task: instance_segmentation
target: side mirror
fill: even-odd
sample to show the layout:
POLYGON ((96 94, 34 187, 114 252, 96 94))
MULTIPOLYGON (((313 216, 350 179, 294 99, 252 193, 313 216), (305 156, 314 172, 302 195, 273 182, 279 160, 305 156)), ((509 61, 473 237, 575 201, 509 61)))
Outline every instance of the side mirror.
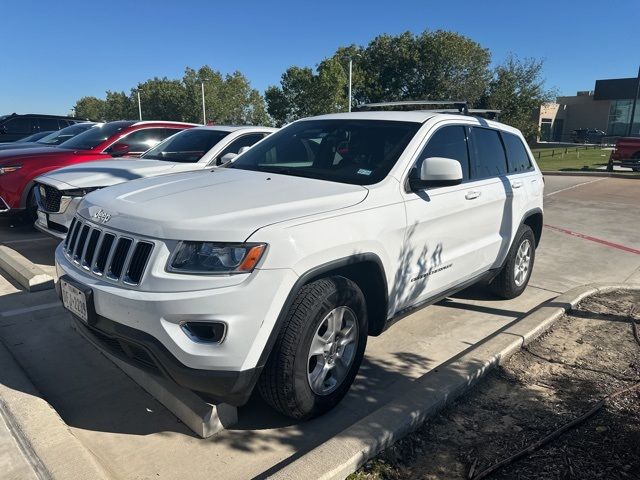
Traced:
POLYGON ((110 155, 113 157, 118 157, 123 156, 129 153, 130 147, 129 145, 121 143, 117 143, 113 145, 112 145, 110 149, 109 150, 110 155))
POLYGON ((227 153, 221 157, 220 158, 218 164, 219 165, 224 165, 231 162, 232 161, 238 156, 238 154, 229 152, 231 153, 227 153))
POLYGON ((245 152, 251 148, 251 146, 244 146, 239 149, 238 154, 239 155, 245 152))
POLYGON ((439 187, 457 185, 461 183, 463 178, 461 165, 457 160, 441 157, 429 157, 424 160, 419 171, 415 168, 409 178, 409 184, 412 191, 415 191, 430 187, 439 187))

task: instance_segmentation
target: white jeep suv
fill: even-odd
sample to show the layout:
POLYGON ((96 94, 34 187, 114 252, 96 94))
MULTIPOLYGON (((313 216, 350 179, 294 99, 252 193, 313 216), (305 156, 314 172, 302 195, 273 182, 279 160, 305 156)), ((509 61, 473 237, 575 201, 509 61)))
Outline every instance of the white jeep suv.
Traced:
POLYGON ((335 406, 348 390, 361 364, 368 335, 378 335, 406 310, 427 305, 479 281, 489 281, 494 293, 509 299, 522 293, 528 283, 542 229, 543 178, 519 130, 472 116, 416 111, 372 111, 320 116, 296 121, 255 145, 223 168, 137 180, 91 193, 82 200, 68 236, 56 251, 59 294, 87 338, 124 360, 167 377, 181 385, 232 405, 245 404, 256 384, 265 401, 287 416, 306 420, 335 406))
POLYGON ((78 206, 84 195, 98 189, 136 179, 171 173, 206 169, 229 161, 238 154, 276 130, 268 127, 254 126, 204 126, 183 130, 169 137, 137 158, 122 158, 82 163, 54 170, 38 177, 34 191, 38 205, 38 215, 34 227, 54 237, 64 238, 75 215, 78 206))

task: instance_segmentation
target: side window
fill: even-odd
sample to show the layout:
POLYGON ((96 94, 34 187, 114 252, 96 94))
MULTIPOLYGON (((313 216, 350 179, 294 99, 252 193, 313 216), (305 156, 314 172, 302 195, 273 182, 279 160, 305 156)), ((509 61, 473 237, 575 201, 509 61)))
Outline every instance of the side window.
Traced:
POLYGON ((532 169, 532 165, 526 149, 520 138, 515 135, 503 132, 502 133, 502 137, 507 154, 508 164, 508 169, 509 173, 520 173, 528 171, 532 169))
POLYGON ((486 128, 476 127, 471 127, 471 142, 473 154, 473 163, 472 178, 479 179, 507 174, 507 163, 504 148, 498 131, 486 128))
POLYGON ((465 127, 461 126, 446 126, 436 131, 430 139, 420 155, 415 168, 419 168, 424 160, 430 157, 442 157, 454 159, 459 161, 461 165, 464 181, 469 179, 469 156, 465 131, 465 127))
POLYGON ((251 146, 264 138, 264 134, 251 134, 242 136, 231 142, 218 156, 216 160, 219 163, 221 159, 225 154, 229 153, 233 153, 238 154, 239 150, 243 147, 247 146, 251 146))
POLYGON ((34 130, 34 120, 24 117, 19 117, 8 121, 4 124, 6 128, 6 133, 11 134, 31 134, 34 130))
POLYGON ((135 131, 122 138, 108 149, 110 151, 117 151, 123 144, 129 147, 127 153, 136 154, 142 153, 156 145, 165 138, 180 130, 176 130, 161 128, 149 128, 135 131))
POLYGON ((46 131, 53 131, 58 130, 58 121, 55 119, 51 119, 41 118, 39 119, 38 120, 39 126, 39 130, 43 132, 46 131))

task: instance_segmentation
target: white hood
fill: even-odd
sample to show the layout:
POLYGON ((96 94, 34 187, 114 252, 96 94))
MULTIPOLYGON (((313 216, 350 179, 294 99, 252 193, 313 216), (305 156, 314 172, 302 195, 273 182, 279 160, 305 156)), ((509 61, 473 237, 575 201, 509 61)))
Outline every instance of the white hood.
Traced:
POLYGON ((159 175, 167 173, 201 169, 203 165, 195 163, 177 163, 158 160, 134 159, 123 158, 111 160, 86 162, 58 169, 41 176, 36 181, 51 185, 62 190, 80 188, 105 187, 122 183, 127 181, 159 175))
POLYGON ((84 218, 93 219, 95 214, 102 210, 111 217, 106 226, 124 231, 162 239, 237 242, 243 241, 260 227, 292 219, 349 207, 366 199, 368 190, 361 186, 290 176, 236 169, 220 168, 213 170, 167 175, 130 182, 93 192, 85 197, 78 210, 84 218))

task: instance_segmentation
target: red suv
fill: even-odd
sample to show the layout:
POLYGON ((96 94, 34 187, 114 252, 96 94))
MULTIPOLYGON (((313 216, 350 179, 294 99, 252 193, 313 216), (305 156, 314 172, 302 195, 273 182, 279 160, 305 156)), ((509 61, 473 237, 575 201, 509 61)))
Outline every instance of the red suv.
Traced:
POLYGON ((617 139, 615 147, 611 154, 607 168, 608 171, 613 171, 614 163, 624 167, 632 168, 635 171, 640 171, 640 137, 622 137, 617 139))
POLYGON ((147 121, 114 121, 97 125, 57 146, 19 150, 8 150, 0 151, 0 212, 12 211, 27 213, 32 217, 36 216, 37 206, 33 192, 34 179, 40 175, 55 169, 78 163, 122 156, 138 156, 161 141, 177 132, 197 125, 179 122, 147 121))

